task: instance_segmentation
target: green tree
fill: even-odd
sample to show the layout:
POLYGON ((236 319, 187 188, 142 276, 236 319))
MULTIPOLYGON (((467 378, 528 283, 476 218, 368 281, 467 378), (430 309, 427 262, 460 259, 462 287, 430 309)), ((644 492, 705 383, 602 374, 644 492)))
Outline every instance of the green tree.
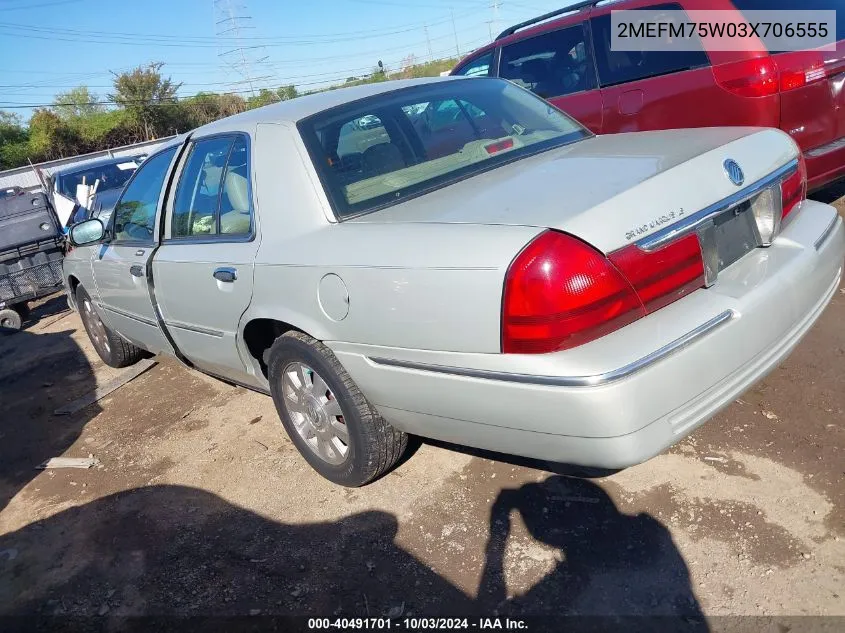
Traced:
POLYGON ((126 110, 140 135, 147 141, 159 136, 173 132, 178 125, 179 110, 176 106, 176 93, 182 84, 173 82, 170 77, 163 77, 160 71, 164 64, 159 61, 135 68, 131 71, 118 74, 114 72, 114 93, 108 95, 111 100, 126 110))
POLYGON ((294 85, 281 86, 277 91, 277 94, 281 100, 288 100, 296 98, 298 95, 298 91, 294 85))
POLYGON ((265 106, 274 103, 276 103, 282 100, 280 96, 274 91, 264 88, 262 88, 257 95, 254 95, 247 98, 247 105, 248 109, 252 109, 265 106))
POLYGON ((35 162, 60 158, 77 154, 81 145, 80 140, 74 129, 65 122, 55 113, 45 108, 41 108, 34 111, 29 123, 29 145, 31 161, 35 162))
POLYGON ((76 118, 89 116, 104 111, 104 106, 100 104, 98 95, 90 91, 85 85, 74 88, 66 92, 56 94, 52 110, 61 118, 67 120, 76 118))
POLYGON ((205 92, 183 100, 178 104, 184 110, 189 123, 186 127, 192 128, 207 124, 218 119, 245 111, 247 107, 246 101, 241 96, 232 94, 221 94, 205 92))
POLYGON ((28 153, 28 132, 23 126, 19 115, 0 110, 0 169, 6 169, 25 164, 28 153))

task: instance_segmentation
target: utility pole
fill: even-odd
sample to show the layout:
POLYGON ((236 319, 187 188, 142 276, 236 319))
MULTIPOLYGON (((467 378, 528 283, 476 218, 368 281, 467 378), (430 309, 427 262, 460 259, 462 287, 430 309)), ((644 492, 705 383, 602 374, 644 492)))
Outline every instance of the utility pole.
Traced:
POLYGON ((456 28, 455 23, 453 10, 454 9, 450 8, 450 12, 453 29, 454 38, 455 38, 456 51, 456 55, 459 59, 460 53, 458 41, 456 28))
POLYGON ((240 4, 235 6, 232 0, 213 0, 218 55, 218 59, 227 71, 233 71, 240 76, 239 80, 232 82, 232 88, 243 85, 248 86, 251 95, 256 96, 256 83, 262 80, 272 79, 271 75, 255 76, 253 67, 268 63, 269 57, 264 55, 258 60, 258 54, 264 52, 265 47, 261 45, 255 46, 246 46, 243 41, 242 31, 256 28, 248 23, 253 19, 246 12, 245 0, 239 0, 240 4))
POLYGON ((429 61, 433 61, 433 54, 427 25, 424 25, 424 30, 426 38, 428 54, 429 61))

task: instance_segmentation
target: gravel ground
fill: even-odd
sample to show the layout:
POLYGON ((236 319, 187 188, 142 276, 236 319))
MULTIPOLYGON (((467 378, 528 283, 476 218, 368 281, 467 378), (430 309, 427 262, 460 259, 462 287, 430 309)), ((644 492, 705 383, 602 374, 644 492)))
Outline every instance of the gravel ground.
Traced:
MULTIPOLYGON (((85 615, 194 614, 420 615, 448 612, 470 614, 845 615, 845 429, 845 287, 841 289, 814 329, 780 368, 678 446, 643 465, 600 479, 579 479, 538 464, 425 443, 415 446, 401 466, 371 485, 354 491, 333 486, 309 469, 282 431, 270 398, 210 379, 167 359, 100 402, 70 416, 53 416, 52 410, 107 382, 118 373, 99 362, 76 314, 68 312, 62 296, 43 303, 25 332, 0 337, 0 614, 85 615), (89 470, 35 470, 37 465, 52 456, 86 457, 91 453, 101 464, 89 470)), ((845 191, 822 193, 831 202, 845 191)))

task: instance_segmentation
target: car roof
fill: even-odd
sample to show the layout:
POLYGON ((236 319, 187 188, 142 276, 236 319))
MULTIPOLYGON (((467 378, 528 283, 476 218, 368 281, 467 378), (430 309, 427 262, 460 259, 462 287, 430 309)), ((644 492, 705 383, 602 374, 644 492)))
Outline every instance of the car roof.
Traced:
POLYGON ((98 159, 81 163, 59 170, 53 171, 51 175, 57 177, 69 175, 109 165, 114 165, 120 163, 124 163, 132 161, 138 158, 149 155, 140 151, 139 153, 127 156, 98 159))
POLYGON ((325 91, 306 95, 251 110, 212 122, 194 130, 192 135, 199 136, 211 135, 220 132, 250 129, 261 123, 278 123, 285 122, 294 123, 315 114, 350 102, 415 86, 451 81, 477 80, 476 78, 456 77, 431 77, 422 79, 393 80, 325 91))

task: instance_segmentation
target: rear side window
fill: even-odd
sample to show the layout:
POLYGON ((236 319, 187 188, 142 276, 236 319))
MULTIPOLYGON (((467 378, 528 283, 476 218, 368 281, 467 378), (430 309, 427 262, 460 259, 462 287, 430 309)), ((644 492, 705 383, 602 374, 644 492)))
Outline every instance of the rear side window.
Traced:
POLYGON ((171 237, 184 237, 217 234, 216 217, 220 188, 225 165, 232 143, 232 137, 219 137, 195 142, 192 147, 176 191, 171 222, 171 237))
POLYGON ((218 235, 248 235, 251 229, 251 207, 249 200, 247 147, 243 137, 222 136, 197 141, 193 144, 179 180, 171 215, 170 234, 171 238, 206 237, 218 235))
POLYGON ((489 76, 494 54, 490 52, 470 62, 453 73, 454 75, 473 76, 489 76))
MULTIPOLYGON (((604 87, 709 66, 709 60, 699 40, 699 50, 693 51, 675 50, 647 51, 611 51, 611 39, 612 31, 610 14, 591 19, 593 38, 600 83, 604 87)), ((650 10, 682 11, 680 4, 662 4, 642 8, 650 10)), ((671 45, 667 35, 667 46, 671 45)))
POLYGON ((595 88, 595 74, 592 59, 588 52, 583 24, 547 33, 511 44, 502 48, 499 76, 508 79, 544 98, 556 97, 595 88))

